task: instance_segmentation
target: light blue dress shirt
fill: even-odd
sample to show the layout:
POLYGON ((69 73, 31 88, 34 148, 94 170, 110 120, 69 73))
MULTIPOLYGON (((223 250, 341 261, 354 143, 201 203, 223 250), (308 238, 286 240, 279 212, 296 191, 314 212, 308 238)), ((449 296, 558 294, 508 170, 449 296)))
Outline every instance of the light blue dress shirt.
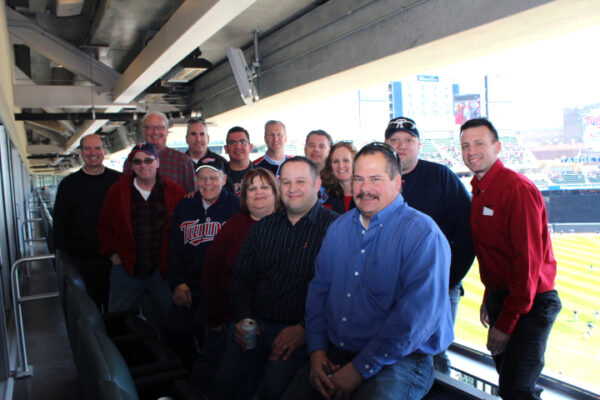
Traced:
POLYGON ((306 307, 306 339, 309 352, 329 349, 330 342, 340 349, 358 353, 352 362, 355 368, 366 378, 373 376, 384 366, 393 364, 402 358, 413 353, 434 355, 447 348, 453 339, 453 329, 448 290, 451 255, 447 240, 431 218, 407 206, 400 194, 392 203, 371 218, 368 230, 361 223, 358 209, 354 209, 339 217, 329 228, 315 263, 315 275, 309 286, 306 307))

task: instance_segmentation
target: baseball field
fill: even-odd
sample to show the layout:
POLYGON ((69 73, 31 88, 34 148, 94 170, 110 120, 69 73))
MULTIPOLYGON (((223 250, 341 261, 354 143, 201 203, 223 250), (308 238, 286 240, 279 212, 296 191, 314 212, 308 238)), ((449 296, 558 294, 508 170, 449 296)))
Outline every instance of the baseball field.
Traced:
MULTIPOLYGON (((600 234, 553 234, 552 239, 554 251, 558 266, 556 285, 563 307, 553 328, 546 353, 546 364, 545 373, 600 394, 600 323, 599 319, 600 305, 600 234)), ((455 329, 455 336, 459 342, 467 344, 484 351, 487 331, 479 322, 479 311, 484 287, 480 282, 477 261, 463 281, 465 296, 461 298, 455 329)))

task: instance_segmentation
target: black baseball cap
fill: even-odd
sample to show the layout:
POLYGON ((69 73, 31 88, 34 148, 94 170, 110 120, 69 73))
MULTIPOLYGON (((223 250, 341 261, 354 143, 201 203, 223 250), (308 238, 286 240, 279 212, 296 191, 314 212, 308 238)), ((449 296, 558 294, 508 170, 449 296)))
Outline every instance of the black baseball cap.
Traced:
POLYGON ((385 138, 386 140, 390 137, 395 133, 401 131, 406 132, 410 134, 415 137, 419 138, 420 136, 415 121, 409 118, 404 117, 400 116, 389 121, 388 125, 385 131, 385 138))
POLYGON ((202 168, 210 168, 214 170, 226 173, 225 165, 223 161, 220 159, 210 155, 206 155, 206 156, 199 160, 199 164, 195 171, 196 175, 202 168))

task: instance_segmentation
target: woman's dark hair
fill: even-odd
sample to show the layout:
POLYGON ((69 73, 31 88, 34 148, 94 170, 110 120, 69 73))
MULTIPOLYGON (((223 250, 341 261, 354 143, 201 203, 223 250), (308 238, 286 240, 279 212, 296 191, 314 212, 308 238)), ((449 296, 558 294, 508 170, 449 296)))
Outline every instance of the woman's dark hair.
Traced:
POLYGON ((240 209, 243 214, 248 215, 250 214, 247 204, 247 196, 246 192, 248 187, 253 181, 255 177, 260 177, 263 181, 265 183, 269 185, 273 191, 275 198, 274 211, 277 211, 282 208, 280 190, 275 177, 271 171, 263 168, 256 168, 250 170, 245 174, 241 184, 240 201, 240 209))

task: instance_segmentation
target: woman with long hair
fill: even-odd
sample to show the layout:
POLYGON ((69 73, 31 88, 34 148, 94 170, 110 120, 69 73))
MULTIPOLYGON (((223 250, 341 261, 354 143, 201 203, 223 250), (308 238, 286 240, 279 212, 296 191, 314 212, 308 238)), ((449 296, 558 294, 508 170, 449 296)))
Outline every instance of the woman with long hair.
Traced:
POLYGON ((352 167, 353 159, 357 151, 350 141, 342 141, 336 143, 332 146, 324 168, 321 174, 322 184, 326 191, 328 197, 323 205, 332 210, 341 214, 355 207, 352 197, 352 176, 353 172, 352 167))

